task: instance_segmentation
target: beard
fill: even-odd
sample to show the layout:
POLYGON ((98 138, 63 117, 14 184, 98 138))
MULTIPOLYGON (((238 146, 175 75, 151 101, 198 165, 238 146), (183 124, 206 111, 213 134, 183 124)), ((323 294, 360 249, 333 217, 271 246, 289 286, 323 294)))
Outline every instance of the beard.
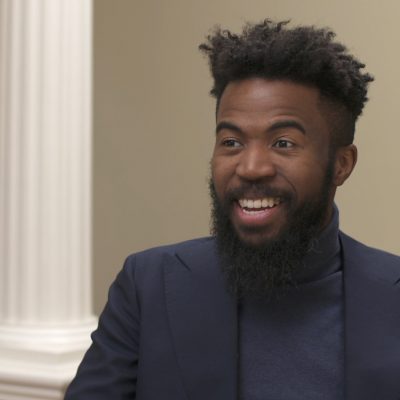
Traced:
POLYGON ((296 196, 290 193, 283 193, 259 183, 244 184, 233 192, 228 194, 224 202, 219 201, 212 179, 208 182, 212 204, 211 225, 211 232, 216 238, 217 247, 221 266, 229 291, 238 299, 245 297, 270 297, 283 294, 285 288, 296 286, 296 275, 305 267, 304 258, 313 249, 313 243, 320 233, 331 205, 330 198, 330 191, 332 184, 334 163, 331 159, 328 164, 326 173, 319 192, 312 199, 296 205, 296 196), (248 192, 260 194, 259 197, 274 196, 283 198, 287 211, 287 221, 275 238, 265 240, 262 244, 252 245, 241 240, 232 223, 229 214, 234 200, 244 196, 240 195, 248 192))

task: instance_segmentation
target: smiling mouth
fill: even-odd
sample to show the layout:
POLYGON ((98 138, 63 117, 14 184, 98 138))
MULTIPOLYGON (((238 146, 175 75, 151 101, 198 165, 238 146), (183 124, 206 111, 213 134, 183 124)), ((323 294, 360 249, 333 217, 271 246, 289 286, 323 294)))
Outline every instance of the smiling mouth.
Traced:
POLYGON ((261 212, 267 209, 271 209, 279 205, 283 200, 279 197, 262 197, 264 198, 252 199, 248 199, 244 198, 238 200, 238 204, 245 214, 256 214, 261 212))

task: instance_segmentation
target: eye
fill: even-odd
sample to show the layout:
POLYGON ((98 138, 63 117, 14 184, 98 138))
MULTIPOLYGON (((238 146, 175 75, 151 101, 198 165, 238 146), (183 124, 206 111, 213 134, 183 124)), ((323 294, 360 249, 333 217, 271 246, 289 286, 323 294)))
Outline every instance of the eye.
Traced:
POLYGON ((294 147, 294 143, 293 143, 290 141, 283 139, 279 139, 274 143, 274 147, 281 148, 290 148, 294 147))
POLYGON ((230 147, 237 148, 242 146, 240 142, 238 140, 230 138, 226 139, 225 138, 222 142, 222 145, 225 147, 230 147))

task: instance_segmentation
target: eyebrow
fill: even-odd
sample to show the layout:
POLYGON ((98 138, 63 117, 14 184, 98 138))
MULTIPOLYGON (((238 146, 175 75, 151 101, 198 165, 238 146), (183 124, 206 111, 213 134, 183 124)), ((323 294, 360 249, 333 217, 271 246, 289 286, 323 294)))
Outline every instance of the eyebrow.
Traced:
POLYGON ((217 135, 221 130, 225 129, 239 133, 243 133, 241 129, 236 125, 232 123, 225 121, 221 121, 221 122, 217 124, 215 132, 217 135))
POLYGON ((306 130, 305 129, 300 123, 294 120, 280 120, 282 121, 278 121, 270 126, 267 131, 279 130, 277 129, 288 128, 294 128, 298 130, 304 134, 306 134, 306 130))
MULTIPOLYGON (((270 127, 268 127, 267 131, 272 131, 284 128, 294 128, 298 130, 304 134, 306 134, 306 131, 304 127, 298 122, 294 120, 289 119, 287 120, 282 120, 272 124, 270 127)), ((243 131, 236 125, 232 123, 225 121, 221 121, 221 122, 217 124, 215 132, 217 135, 221 130, 226 129, 235 132, 239 133, 243 133, 243 131)))

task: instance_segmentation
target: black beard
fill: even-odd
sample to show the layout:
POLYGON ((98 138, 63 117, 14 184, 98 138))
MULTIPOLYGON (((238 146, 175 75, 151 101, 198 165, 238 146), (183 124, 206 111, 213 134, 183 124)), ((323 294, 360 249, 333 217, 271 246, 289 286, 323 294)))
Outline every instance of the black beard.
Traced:
MULTIPOLYGON (((267 240, 261 246, 254 246, 244 243, 238 236, 229 218, 228 211, 233 204, 230 198, 223 205, 218 199, 212 179, 210 179, 209 186, 212 203, 211 231, 216 237, 218 251, 223 272, 230 291, 239 299, 245 297, 261 297, 279 295, 283 293, 281 289, 296 286, 296 273, 305 267, 303 260, 312 247, 313 242, 317 237, 323 227, 328 211, 331 206, 329 197, 333 173, 333 163, 330 161, 319 195, 313 200, 294 207, 293 199, 288 198, 288 207, 287 224, 276 238, 267 240)), ((261 186, 257 191, 262 192, 261 186)), ((251 184, 254 189, 255 184, 251 184)))

